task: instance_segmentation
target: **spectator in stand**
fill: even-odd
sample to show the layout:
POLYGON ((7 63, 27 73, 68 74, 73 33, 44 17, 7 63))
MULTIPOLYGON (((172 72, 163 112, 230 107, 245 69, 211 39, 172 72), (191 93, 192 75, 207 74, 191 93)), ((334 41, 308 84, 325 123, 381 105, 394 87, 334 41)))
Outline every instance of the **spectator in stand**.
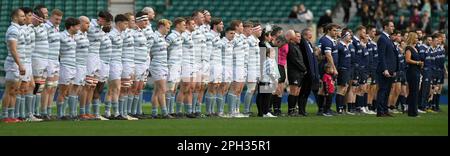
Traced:
POLYGON ((291 11, 288 17, 289 18, 289 22, 291 23, 295 23, 297 20, 298 8, 297 6, 293 6, 291 11))
POLYGON ((312 21, 314 17, 312 12, 309 10, 305 8, 304 4, 299 4, 298 7, 297 18, 302 22, 308 22, 308 23, 312 21))
POLYGON ((418 8, 414 8, 413 10, 413 14, 414 15, 410 16, 410 23, 414 23, 416 26, 419 25, 420 21, 420 13, 418 8))
POLYGON ((436 11, 440 12, 442 11, 442 7, 440 1, 441 0, 433 0, 433 5, 432 3, 433 7, 433 10, 438 10, 436 11))
POLYGON ((439 31, 443 32, 445 30, 446 26, 447 18, 444 16, 440 16, 439 25, 439 31))
POLYGON ((395 29, 402 31, 406 29, 408 25, 408 23, 409 22, 405 21, 405 18, 402 14, 399 18, 399 20, 396 25, 397 28, 395 29))
POLYGON ((428 13, 428 15, 431 15, 431 5, 429 1, 430 0, 424 0, 424 5, 423 5, 421 10, 422 12, 422 14, 428 13))
POLYGON ((431 26, 432 26, 429 16, 430 15, 426 12, 425 11, 421 19, 420 25, 417 27, 423 30, 426 34, 432 34, 431 26))
POLYGON ((318 22, 317 27, 318 33, 322 33, 323 31, 323 27, 328 24, 333 22, 332 19, 331 14, 331 10, 327 9, 325 14, 322 16, 320 18, 318 22))
POLYGON ((366 26, 370 24, 373 19, 373 13, 372 15, 369 11, 369 6, 366 4, 364 4, 362 11, 360 16, 361 18, 362 25, 366 26))
POLYGON ((343 0, 342 5, 344 12, 344 17, 343 21, 344 23, 348 23, 349 21, 350 14, 350 10, 352 3, 352 1, 350 0, 343 0))

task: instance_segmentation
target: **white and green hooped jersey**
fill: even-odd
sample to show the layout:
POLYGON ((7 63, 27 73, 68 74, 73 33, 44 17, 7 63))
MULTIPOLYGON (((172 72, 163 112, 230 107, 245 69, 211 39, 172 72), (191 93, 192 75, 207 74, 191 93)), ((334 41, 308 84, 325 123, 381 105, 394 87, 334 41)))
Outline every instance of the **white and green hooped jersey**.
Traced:
POLYGON ((137 64, 145 64, 148 58, 148 44, 147 39, 143 30, 138 28, 136 30, 135 29, 133 34, 134 42, 134 57, 135 55, 134 63, 137 64))
POLYGON ((122 47, 122 63, 133 64, 134 64, 135 58, 134 46, 134 42, 133 33, 135 32, 130 29, 125 29, 127 30, 123 31, 121 35, 122 35, 123 44, 122 47))
POLYGON ((233 66, 234 70, 239 69, 245 69, 244 72, 246 69, 246 63, 247 57, 248 45, 245 38, 243 34, 236 34, 235 39, 234 37, 233 54, 233 66))
POLYGON ((76 62, 77 66, 86 67, 88 55, 89 49, 89 41, 87 36, 87 32, 83 32, 79 31, 76 35, 75 38, 76 44, 77 42, 76 55, 76 62))
POLYGON ((75 36, 71 36, 67 30, 64 30, 66 31, 60 33, 60 46, 61 44, 60 53, 60 62, 61 66, 75 69, 76 67, 76 49, 77 45, 75 40, 75 36))
POLYGON ((96 19, 92 19, 89 27, 87 36, 89 41, 89 54, 92 54, 99 55, 101 43, 105 34, 102 30, 102 27, 98 24, 96 19))
POLYGON ((211 55, 210 62, 210 66, 218 65, 222 65, 222 51, 223 43, 220 37, 220 33, 214 32, 216 31, 211 31, 212 39, 211 44, 212 42, 211 55))
POLYGON ((48 59, 49 43, 48 39, 47 30, 45 27, 44 23, 41 24, 33 27, 35 35, 35 47, 32 52, 32 59, 40 60, 44 60, 44 61, 48 59))
MULTIPOLYGON (((11 26, 9 26, 6 33, 5 38, 6 46, 8 43, 8 41, 16 41, 17 45, 16 49, 19 56, 20 62, 24 62, 26 57, 24 54, 24 53, 26 46, 26 42, 24 32, 18 24, 14 23, 11 22, 11 26)), ((7 47, 8 53, 6 60, 6 61, 11 62, 15 62, 14 59, 11 54, 11 48, 10 50, 8 45, 7 47)))
POLYGON ((168 55, 168 65, 169 67, 176 66, 181 66, 182 62, 183 52, 183 39, 181 34, 175 30, 172 30, 172 33, 170 34, 166 37, 166 41, 168 44, 168 49, 167 47, 168 55))
POLYGON ((192 69, 194 68, 195 60, 194 41, 193 43, 192 37, 192 33, 188 31, 182 33, 182 37, 183 41, 182 46, 182 66, 185 67, 189 67, 192 69))
POLYGON ((194 48, 195 56, 194 58, 195 62, 198 66, 197 67, 201 66, 197 64, 204 62, 203 61, 202 58, 206 49, 206 38, 204 34, 204 33, 200 27, 196 27, 194 31, 192 33, 192 39, 194 43, 194 48))
POLYGON ((59 28, 54 26, 51 22, 48 21, 45 25, 47 30, 48 40, 49 44, 49 48, 48 59, 54 61, 59 59, 60 43, 60 37, 59 28))
MULTIPOLYGON (((111 43, 111 46, 110 61, 108 62, 113 63, 120 64, 122 63, 123 53, 123 32, 119 32, 119 30, 115 28, 114 28, 108 33, 107 37, 108 36, 111 43)), ((106 40, 105 45, 109 43, 106 40)), ((108 51, 103 51, 106 52, 108 51)))
POLYGON ((233 51, 234 45, 234 40, 230 41, 225 37, 224 37, 221 39, 223 44, 222 45, 222 66, 226 68, 232 68, 233 66, 233 55, 234 49, 233 51))
POLYGON ((255 77, 253 78, 260 77, 260 54, 259 41, 260 40, 253 36, 249 36, 251 37, 248 37, 247 41, 249 48, 248 53, 247 68, 247 72, 249 76, 250 74, 253 75, 248 77, 253 77, 255 77))
POLYGON ((101 61, 105 64, 109 64, 111 61, 111 55, 113 47, 112 42, 109 36, 110 35, 104 35, 101 40, 100 44, 99 57, 101 61))
POLYGON ((35 37, 34 30, 31 25, 23 25, 22 28, 25 36, 26 46, 24 53, 25 55, 25 62, 23 63, 31 64, 32 54, 32 52, 35 47, 35 37))
POLYGON ((165 39, 165 36, 163 35, 158 31, 156 31, 150 41, 150 48, 151 46, 150 53, 151 59, 150 68, 157 69, 166 69, 168 65, 167 64, 167 43, 165 39))

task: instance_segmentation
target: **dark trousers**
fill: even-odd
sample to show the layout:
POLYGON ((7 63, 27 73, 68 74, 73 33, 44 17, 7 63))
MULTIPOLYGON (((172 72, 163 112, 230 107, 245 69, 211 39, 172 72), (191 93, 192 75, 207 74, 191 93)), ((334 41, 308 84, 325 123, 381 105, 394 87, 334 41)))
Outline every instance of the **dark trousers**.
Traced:
POLYGON ((423 72, 422 83, 420 88, 419 97, 419 101, 418 105, 419 109, 423 109, 422 110, 427 108, 429 104, 428 99, 429 93, 430 95, 431 79, 431 72, 428 70, 424 70, 423 72))
POLYGON ((264 83, 260 82, 257 87, 258 92, 256 101, 258 112, 258 116, 260 116, 260 117, 269 112, 269 106, 271 101, 272 93, 265 93, 260 91, 260 88, 263 87, 265 86, 263 85, 268 85, 268 83, 264 83))
POLYGON ((407 80, 408 84, 409 92, 407 99, 408 109, 408 116, 416 116, 418 115, 417 106, 418 108, 419 98, 419 86, 420 76, 420 72, 419 70, 415 70, 411 71, 408 70, 407 75, 407 80))
POLYGON ((300 88, 300 93, 298 99, 299 112, 297 113, 304 115, 306 114, 306 107, 308 99, 309 96, 312 89, 312 81, 310 77, 311 76, 306 76, 303 80, 301 90, 300 88))
POLYGON ((387 114, 388 112, 388 98, 390 94, 392 83, 394 82, 394 78, 388 78, 383 75, 380 73, 381 75, 378 76, 379 91, 377 93, 377 114, 387 114))

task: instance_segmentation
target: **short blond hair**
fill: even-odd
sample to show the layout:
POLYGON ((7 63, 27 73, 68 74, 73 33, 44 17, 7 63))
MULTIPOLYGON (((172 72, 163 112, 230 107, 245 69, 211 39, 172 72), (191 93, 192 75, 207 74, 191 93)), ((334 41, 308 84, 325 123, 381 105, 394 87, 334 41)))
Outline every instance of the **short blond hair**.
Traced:
POLYGON ((62 11, 58 9, 54 9, 53 11, 52 9, 52 16, 55 15, 59 16, 63 16, 63 12, 62 11))
POLYGON ((165 19, 160 19, 162 20, 159 20, 157 25, 158 27, 163 26, 169 26, 169 28, 172 24, 173 23, 169 20, 165 19))

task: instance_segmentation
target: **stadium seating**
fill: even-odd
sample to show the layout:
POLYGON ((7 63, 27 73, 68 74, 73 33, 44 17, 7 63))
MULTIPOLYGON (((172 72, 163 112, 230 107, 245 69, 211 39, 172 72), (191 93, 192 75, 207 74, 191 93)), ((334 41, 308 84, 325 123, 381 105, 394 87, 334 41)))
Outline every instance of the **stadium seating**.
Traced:
MULTIPOLYGON (((10 24, 10 12, 15 8, 23 7, 24 6, 29 7, 33 7, 32 8, 38 4, 43 4, 47 6, 49 11, 53 10, 55 8, 59 8, 65 13, 63 17, 70 17, 68 16, 77 17, 83 15, 85 15, 91 18, 95 18, 98 11, 108 9, 108 0, 48 0, 1 0, 0 13, 0 33, 3 37, 0 37, 0 77, 5 75, 3 68, 4 59, 5 59, 7 55, 6 46, 4 39, 4 35, 7 29, 10 24)), ((63 27, 61 23, 61 31, 63 27)))
POLYGON ((190 16, 193 11, 199 9, 206 9, 210 10, 213 16, 222 17, 227 25, 231 19, 253 20, 263 22, 272 22, 276 23, 283 22, 288 22, 287 18, 293 5, 304 3, 306 8, 310 9, 314 15, 314 22, 318 21, 319 17, 323 15, 326 9, 330 9, 335 6, 337 0, 324 1, 308 0, 299 1, 297 0, 275 1, 261 0, 246 1, 236 0, 192 0, 188 1, 182 0, 171 0, 170 5, 166 8, 164 0, 146 1, 148 0, 135 0, 135 9, 139 10, 146 6, 151 6, 155 8, 157 13, 158 13, 157 18, 164 18, 173 19, 180 16, 190 16))

